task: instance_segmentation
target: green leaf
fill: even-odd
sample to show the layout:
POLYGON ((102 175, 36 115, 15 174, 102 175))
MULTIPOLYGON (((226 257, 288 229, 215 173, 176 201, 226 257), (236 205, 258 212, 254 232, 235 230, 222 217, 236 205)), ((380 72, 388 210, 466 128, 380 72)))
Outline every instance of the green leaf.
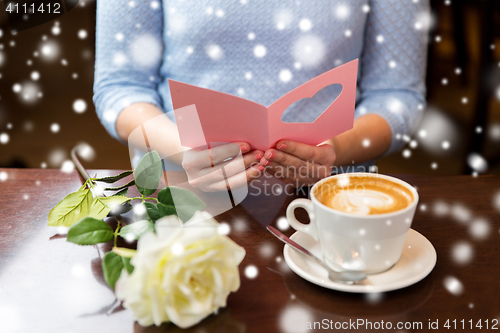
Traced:
POLYGON ((81 220, 69 228, 67 236, 67 241, 72 242, 76 244, 83 245, 92 245, 100 243, 105 243, 113 239, 113 231, 104 221, 96 219, 90 217, 86 217, 81 220))
POLYGON ((115 287, 115 285, 119 278, 122 272, 124 265, 121 257, 112 251, 106 253, 102 261, 103 274, 106 282, 113 290, 115 287))
POLYGON ((108 216, 118 216, 126 213, 133 209, 133 207, 129 202, 125 202, 124 204, 117 206, 114 207, 108 214, 108 216))
POLYGON ((162 203, 158 203, 157 205, 160 217, 160 218, 166 216, 173 215, 177 215, 177 212, 174 205, 166 205, 162 203))
POLYGON ((113 214, 115 214, 115 208, 118 213, 121 209, 121 205, 126 202, 131 200, 130 198, 123 196, 112 196, 108 197, 104 197, 94 198, 88 215, 89 216, 99 219, 102 219, 107 216, 110 211, 113 210, 113 214))
POLYGON ((112 195, 114 196, 127 196, 128 188, 126 188, 122 190, 112 195))
POLYGON ((89 216, 98 219, 102 219, 107 216, 111 209, 112 208, 125 202, 131 199, 123 196, 99 197, 101 198, 93 197, 92 192, 88 189, 69 194, 50 211, 48 218, 48 225, 58 227, 70 227, 77 222, 82 219, 89 216))
POLYGON ((121 257, 123 265, 129 275, 130 274, 133 272, 134 268, 134 267, 130 262, 131 259, 126 257, 121 257))
POLYGON ((158 196, 158 208, 162 216, 175 214, 184 222, 188 221, 193 216, 196 211, 203 210, 206 206, 204 202, 200 200, 197 196, 188 190, 182 188, 170 186, 172 187, 167 187, 159 191, 158 196))
POLYGON ((146 211, 147 215, 153 222, 160 218, 160 213, 156 204, 149 202, 145 202, 143 203, 146 208, 146 211))
POLYGON ((105 190, 121 190, 126 189, 131 186, 135 185, 135 180, 131 180, 131 181, 123 185, 116 187, 109 187, 103 189, 105 190))
POLYGON ((137 250, 130 249, 121 247, 113 247, 112 251, 124 258, 132 258, 137 252, 137 250))
POLYGON ((128 240, 136 240, 140 238, 144 233, 151 231, 155 231, 154 226, 154 225, 151 221, 147 220, 142 220, 144 221, 138 221, 131 224, 127 225, 122 228, 121 229, 119 235, 125 239, 128 240))
POLYGON ((113 183, 126 177, 132 174, 135 171, 126 171, 114 176, 95 178, 93 179, 96 181, 108 183, 113 183))
POLYGON ((48 225, 58 227, 69 227, 81 219, 88 216, 93 200, 93 196, 89 189, 85 189, 69 194, 50 211, 48 218, 48 225))
POLYGON ((162 161, 159 155, 155 150, 146 154, 141 160, 134 171, 135 184, 139 192, 140 193, 145 196, 148 196, 154 193, 158 187, 162 174, 163 170, 163 166, 162 161))

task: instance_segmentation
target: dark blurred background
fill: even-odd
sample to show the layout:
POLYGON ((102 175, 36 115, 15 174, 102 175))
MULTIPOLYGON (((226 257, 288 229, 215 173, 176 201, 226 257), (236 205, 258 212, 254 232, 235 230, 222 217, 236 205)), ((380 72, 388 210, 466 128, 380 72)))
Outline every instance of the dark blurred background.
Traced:
MULTIPOLYGON (((110 137, 98 121, 92 101, 95 30, 95 1, 81 0, 75 8, 57 19, 36 27, 12 34, 2 1, 0 8, 0 167, 59 168, 68 160, 71 148, 77 145, 84 145, 85 167, 104 169, 130 169, 130 161, 127 147, 110 137)), ((412 137, 401 137, 408 143, 402 152, 380 159, 378 163, 380 173, 453 174, 500 174, 500 47, 496 37, 500 24, 500 7, 496 1, 480 0, 440 0, 431 2, 433 10, 429 40, 427 88, 428 92, 428 105, 418 129, 412 137)))

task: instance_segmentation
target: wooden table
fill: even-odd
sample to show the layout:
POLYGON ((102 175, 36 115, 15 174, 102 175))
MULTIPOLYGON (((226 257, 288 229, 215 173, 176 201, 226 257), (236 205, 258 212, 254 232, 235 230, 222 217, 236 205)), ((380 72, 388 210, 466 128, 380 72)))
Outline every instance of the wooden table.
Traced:
MULTIPOLYGON (((283 261, 283 245, 265 230, 265 226, 276 222, 284 214, 286 206, 295 197, 289 196, 248 196, 242 204, 216 218, 231 225, 230 237, 246 249, 247 254, 240 267, 242 287, 228 298, 228 306, 187 331, 193 332, 306 332, 306 323, 325 320, 332 324, 360 320, 373 322, 422 323, 422 329, 391 330, 395 332, 428 331, 428 323, 439 320, 439 331, 455 331, 452 320, 456 319, 457 331, 471 332, 469 319, 475 324, 481 319, 484 332, 487 319, 491 331, 492 319, 500 319, 500 270, 499 213, 492 204, 493 196, 500 191, 500 177, 442 176, 405 175, 399 177, 418 187, 421 200, 412 227, 427 237, 435 246, 438 256, 437 265, 427 278, 412 286, 400 290, 369 297, 365 295, 344 293, 322 288, 308 282, 293 273, 283 261), (453 259, 452 250, 458 244, 470 245, 474 256, 470 262, 460 263, 453 259), (451 275, 463 283, 463 294, 453 295, 444 286, 444 280, 451 275), (258 270, 257 278, 249 279, 244 274, 244 269, 249 265, 255 265, 258 270), (470 231, 477 226, 476 235, 481 235, 481 225, 490 227, 484 239, 476 239, 470 231), (449 318, 451 330, 442 327, 449 318)), ((67 194, 79 188, 81 181, 76 171, 68 174, 55 170, 30 170, 0 169, 7 174, 7 179, 0 182, 0 332, 173 332, 182 331, 170 323, 159 327, 143 328, 133 322, 131 313, 116 304, 114 295, 103 281, 99 255, 103 249, 73 245, 57 234, 57 228, 46 227, 48 211, 67 194)), ((104 176, 111 172, 102 170, 97 173, 104 176)), ((290 229, 285 232, 289 235, 294 232, 290 229)), ((369 331, 360 326, 359 331, 369 331)))

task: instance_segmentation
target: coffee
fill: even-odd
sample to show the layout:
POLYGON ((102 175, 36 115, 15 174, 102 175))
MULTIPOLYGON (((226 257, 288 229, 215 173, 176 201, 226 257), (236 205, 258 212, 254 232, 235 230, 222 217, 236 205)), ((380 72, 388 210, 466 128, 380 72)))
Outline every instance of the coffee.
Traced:
POLYGON ((370 215, 390 213, 401 210, 409 206, 414 200, 413 195, 409 189, 402 185, 387 179, 379 177, 375 174, 372 176, 349 174, 351 175, 341 175, 329 179, 315 187, 314 192, 315 197, 324 205, 330 208, 347 213, 359 215, 370 215))

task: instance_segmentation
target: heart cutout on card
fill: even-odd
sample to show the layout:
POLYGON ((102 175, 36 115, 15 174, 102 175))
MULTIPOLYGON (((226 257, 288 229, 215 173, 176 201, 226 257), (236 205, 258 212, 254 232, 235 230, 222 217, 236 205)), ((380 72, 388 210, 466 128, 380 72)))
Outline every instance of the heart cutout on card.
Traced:
POLYGON ((306 97, 298 100, 288 106, 281 116, 281 120, 285 123, 313 123, 333 104, 342 92, 342 85, 337 83, 335 84, 329 85, 316 92, 314 96, 310 98, 306 97))

